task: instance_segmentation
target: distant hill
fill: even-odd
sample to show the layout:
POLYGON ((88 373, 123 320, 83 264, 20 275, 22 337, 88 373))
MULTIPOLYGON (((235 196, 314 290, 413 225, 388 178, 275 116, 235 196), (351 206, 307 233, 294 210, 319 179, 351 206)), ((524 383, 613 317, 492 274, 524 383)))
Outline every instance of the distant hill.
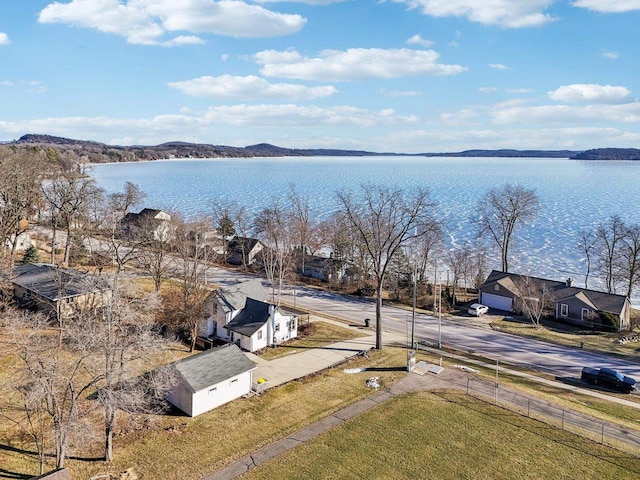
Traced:
POLYGON ((493 157, 516 158, 570 158, 580 153, 579 151, 561 150, 523 150, 502 149, 498 150, 468 150, 460 152, 448 153, 425 153, 424 156, 462 157, 493 157))
POLYGON ((598 149, 593 149, 582 152, 570 158, 581 160, 640 160, 640 149, 636 149, 630 148, 626 149, 616 148, 602 148, 598 149))
MULTIPOLYGON (((177 141, 169 142, 154 146, 117 146, 91 141, 77 140, 47 135, 27 134, 16 141, 8 143, 15 145, 37 145, 44 148, 56 148, 66 160, 85 163, 126 162, 178 158, 239 158, 262 157, 360 156, 375 156, 379 155, 394 156, 404 155, 430 157, 436 156, 449 157, 492 157, 515 158, 579 158, 581 151, 559 150, 515 150, 511 149, 491 150, 470 150, 455 152, 408 154, 388 152, 383 153, 355 150, 331 149, 289 149, 264 143, 242 147, 192 143, 177 141)), ((637 153, 635 158, 640 158, 637 153)))

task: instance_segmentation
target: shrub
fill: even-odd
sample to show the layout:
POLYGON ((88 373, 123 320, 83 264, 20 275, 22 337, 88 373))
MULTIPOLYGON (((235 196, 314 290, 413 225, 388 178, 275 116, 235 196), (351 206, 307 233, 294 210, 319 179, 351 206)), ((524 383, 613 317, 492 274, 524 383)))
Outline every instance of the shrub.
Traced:
POLYGON ((619 330, 620 325, 618 316, 609 312, 599 311, 599 315, 602 325, 617 330, 615 331, 619 330))
POLYGON ((41 259, 38 251, 36 247, 35 246, 31 246, 27 248, 27 249, 24 253, 23 257, 21 261, 22 264, 35 263, 37 263, 41 261, 41 259))

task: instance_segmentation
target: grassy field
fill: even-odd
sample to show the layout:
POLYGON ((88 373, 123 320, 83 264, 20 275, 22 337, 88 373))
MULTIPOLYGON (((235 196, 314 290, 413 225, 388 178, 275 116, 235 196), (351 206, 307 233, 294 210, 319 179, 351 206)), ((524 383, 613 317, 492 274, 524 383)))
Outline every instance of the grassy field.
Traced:
POLYGON ((297 353, 297 349, 306 348, 317 348, 342 341, 365 336, 368 332, 355 331, 351 329, 345 328, 329 323, 321 321, 315 321, 301 327, 303 333, 297 338, 287 342, 283 345, 273 348, 267 348, 259 352, 258 355, 267 360, 271 360, 292 354, 297 353))
POLYGON ((242 479, 341 479, 364 478, 386 479, 417 478, 446 479, 591 479, 635 479, 640 477, 640 459, 580 438, 569 433, 505 411, 458 393, 437 393, 419 392, 390 400, 246 474, 242 479))

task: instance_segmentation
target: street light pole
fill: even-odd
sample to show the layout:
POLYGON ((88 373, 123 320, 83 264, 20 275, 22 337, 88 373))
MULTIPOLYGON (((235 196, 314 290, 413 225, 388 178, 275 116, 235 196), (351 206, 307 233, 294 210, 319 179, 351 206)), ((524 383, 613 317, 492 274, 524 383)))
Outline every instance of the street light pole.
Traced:
POLYGON ((442 291, 441 285, 440 287, 440 295, 439 300, 438 317, 439 321, 438 328, 438 347, 440 350, 442 345, 441 328, 442 313, 441 311, 442 291))
POLYGON ((414 262, 413 281, 413 293, 412 314, 411 337, 411 349, 415 349, 415 339, 414 341, 415 333, 415 328, 416 306, 416 299, 417 293, 416 295, 417 285, 417 268, 414 262))

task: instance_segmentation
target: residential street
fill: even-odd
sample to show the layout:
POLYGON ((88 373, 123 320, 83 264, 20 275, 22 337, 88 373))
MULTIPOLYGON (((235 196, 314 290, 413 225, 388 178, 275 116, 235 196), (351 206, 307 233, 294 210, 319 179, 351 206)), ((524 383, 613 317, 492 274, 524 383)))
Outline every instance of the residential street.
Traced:
MULTIPOLYGON (((640 365, 611 356, 580 349, 578 344, 575 348, 560 346, 495 331, 471 317, 455 317, 451 319, 442 319, 440 334, 442 346, 468 352, 477 352, 488 358, 495 359, 502 363, 520 364, 561 377, 579 377, 583 366, 607 367, 614 368, 629 376, 640 378, 640 365)), ((375 306, 373 302, 347 296, 335 294, 312 288, 296 286, 286 288, 281 297, 283 303, 326 315, 343 319, 361 325, 369 317, 372 327, 375 323, 375 306)), ((410 333, 411 311, 385 306, 383 310, 383 330, 405 337, 410 343, 410 333)), ((437 345, 439 324, 438 318, 422 314, 416 314, 415 338, 416 342, 425 341, 432 345, 437 345)), ((220 268, 210 267, 207 276, 208 282, 222 285, 232 283, 246 277, 220 268)))

